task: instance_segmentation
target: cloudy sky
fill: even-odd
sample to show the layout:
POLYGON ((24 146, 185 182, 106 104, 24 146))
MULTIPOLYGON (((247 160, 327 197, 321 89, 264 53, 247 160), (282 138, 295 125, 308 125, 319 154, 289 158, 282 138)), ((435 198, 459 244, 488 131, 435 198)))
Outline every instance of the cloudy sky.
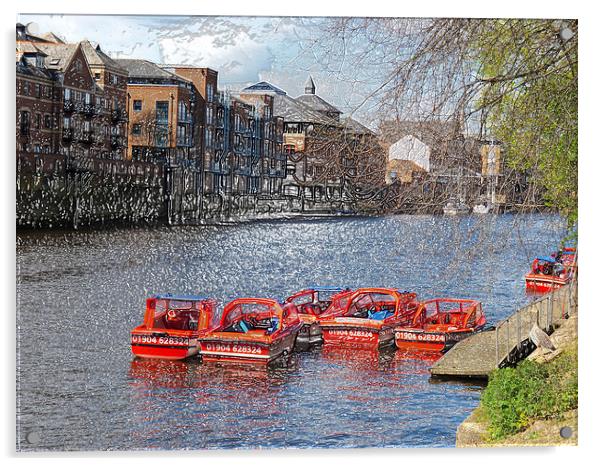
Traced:
POLYGON ((206 66, 219 70, 220 87, 236 90, 261 80, 269 81, 285 90, 294 97, 302 93, 307 76, 311 73, 317 86, 317 93, 340 108, 344 113, 348 113, 372 127, 367 107, 357 108, 371 89, 345 80, 327 70, 308 45, 320 37, 321 18, 260 17, 142 16, 72 15, 22 15, 17 19, 24 24, 33 22, 40 33, 51 31, 70 42, 86 39, 100 44, 103 50, 113 57, 143 58, 159 63, 176 63, 206 66))

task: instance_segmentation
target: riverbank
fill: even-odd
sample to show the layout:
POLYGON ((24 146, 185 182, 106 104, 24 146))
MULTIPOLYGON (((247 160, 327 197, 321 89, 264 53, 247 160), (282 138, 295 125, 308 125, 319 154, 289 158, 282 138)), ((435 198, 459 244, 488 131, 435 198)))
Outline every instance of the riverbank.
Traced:
MULTIPOLYGON (((500 435, 498 430, 497 436, 483 399, 488 397, 487 388, 481 398, 481 403, 465 421, 458 427, 456 435, 456 447, 463 447, 539 446, 577 445, 578 439, 578 418, 577 409, 572 407, 542 418, 535 416, 521 418, 520 421, 524 426, 521 431, 510 435, 500 435)), ((540 373, 554 371, 559 362, 566 363, 566 374, 555 374, 556 378, 576 377, 577 365, 576 367, 578 316, 576 311, 558 327, 550 338, 556 350, 551 351, 543 348, 537 348, 527 359, 526 363, 540 373)), ((496 388, 507 394, 513 389, 510 383, 496 388)), ((504 371, 515 371, 510 375, 515 377, 520 369, 504 369, 504 371)), ((537 403, 541 404, 547 401, 542 395, 539 399, 536 395, 537 403)), ((527 403, 521 397, 521 403, 527 403)))

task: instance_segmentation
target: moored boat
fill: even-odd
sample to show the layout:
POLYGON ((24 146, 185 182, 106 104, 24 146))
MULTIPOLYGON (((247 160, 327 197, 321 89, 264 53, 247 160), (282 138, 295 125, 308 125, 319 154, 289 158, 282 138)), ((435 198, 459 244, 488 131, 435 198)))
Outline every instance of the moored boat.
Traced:
POLYGON ((367 348, 379 348, 394 344, 394 327, 408 324, 419 305, 416 299, 416 294, 389 288, 360 288, 347 296, 318 317, 325 345, 352 346, 367 348))
POLYGON ((198 336, 209 327, 215 308, 216 302, 212 299, 202 296, 176 296, 169 294, 158 294, 147 299, 144 323, 131 330, 131 348, 134 355, 143 358, 174 359, 172 360, 184 359, 198 354, 198 336))
POLYGON ((447 350, 460 340, 483 329, 486 323, 486 319, 480 302, 468 299, 438 298, 422 302, 414 314, 410 324, 406 326, 395 327, 395 344, 400 349, 406 349, 443 352, 447 350))
POLYGON ((531 265, 531 271, 525 277, 526 289, 533 292, 544 293, 551 291, 569 283, 573 278, 576 267, 576 248, 566 247, 550 256, 539 256, 534 259, 531 265))
POLYGON ((266 364, 282 356, 286 356, 292 352, 297 336, 302 325, 295 305, 291 303, 282 305, 273 299, 255 298, 238 298, 225 305, 219 324, 199 337, 199 346, 203 362, 209 361, 242 362, 266 364))
POLYGON ((292 295, 285 299, 285 304, 290 303, 294 304, 297 308, 302 325, 297 340, 297 344, 302 350, 309 346, 322 343, 322 331, 317 320, 322 313, 326 312, 333 302, 337 305, 342 297, 350 294, 351 290, 346 287, 321 287, 317 286, 302 290, 292 295))

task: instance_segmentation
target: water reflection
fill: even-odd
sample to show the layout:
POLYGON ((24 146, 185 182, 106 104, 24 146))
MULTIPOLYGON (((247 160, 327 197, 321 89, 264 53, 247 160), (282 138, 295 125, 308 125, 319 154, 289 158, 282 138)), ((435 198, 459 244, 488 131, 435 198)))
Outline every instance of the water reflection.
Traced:
POLYGON ((432 383, 428 369, 437 355, 407 354, 397 351, 368 352, 318 348, 293 355, 286 365, 268 368, 171 361, 132 360, 128 332, 143 319, 145 297, 155 292, 210 295, 222 303, 239 296, 284 297, 315 284, 361 286, 379 285, 411 289, 424 299, 442 296, 470 297, 482 301, 489 321, 495 323, 527 301, 523 277, 534 255, 555 248, 563 230, 557 217, 543 216, 489 216, 454 218, 415 216, 256 223, 224 227, 158 228, 122 230, 18 233, 17 250, 19 353, 19 437, 24 450, 164 449, 229 448, 453 446, 456 427, 479 402, 479 384, 432 383), (25 436, 32 431, 40 433, 37 445, 25 444, 25 436))

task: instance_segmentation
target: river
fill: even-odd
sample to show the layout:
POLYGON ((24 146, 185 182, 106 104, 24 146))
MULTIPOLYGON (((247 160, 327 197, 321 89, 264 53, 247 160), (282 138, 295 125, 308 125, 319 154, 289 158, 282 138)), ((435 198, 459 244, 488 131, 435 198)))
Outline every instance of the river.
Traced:
POLYGON ((563 222, 553 215, 495 215, 455 217, 413 216, 314 218, 196 227, 161 227, 80 231, 17 232, 17 448, 25 451, 256 448, 319 448, 454 446, 456 427, 478 403, 482 388, 478 384, 433 382, 428 373, 432 359, 389 351, 378 353, 321 349, 293 355, 288 365, 264 370, 186 362, 133 360, 129 346, 129 331, 142 321, 146 296, 159 292, 213 295, 221 304, 240 296, 284 297, 310 285, 389 286, 417 292, 421 299, 442 296, 465 297, 481 300, 489 322, 496 323, 528 300, 522 279, 534 255, 551 253, 562 236, 563 222))

